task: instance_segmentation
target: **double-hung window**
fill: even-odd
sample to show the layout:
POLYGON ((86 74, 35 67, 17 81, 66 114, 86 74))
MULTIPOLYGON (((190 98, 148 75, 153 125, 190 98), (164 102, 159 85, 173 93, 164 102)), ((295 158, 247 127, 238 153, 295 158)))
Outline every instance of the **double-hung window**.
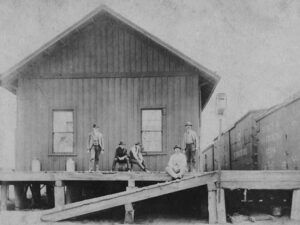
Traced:
POLYGON ((141 119, 142 121, 142 130, 141 128, 142 143, 144 148, 144 152, 162 152, 163 140, 163 109, 142 109, 141 113, 142 113, 141 119))
POLYGON ((74 120, 74 111, 72 110, 53 110, 53 129, 52 133, 53 137, 53 153, 73 153, 74 151, 74 128, 73 124, 74 120))

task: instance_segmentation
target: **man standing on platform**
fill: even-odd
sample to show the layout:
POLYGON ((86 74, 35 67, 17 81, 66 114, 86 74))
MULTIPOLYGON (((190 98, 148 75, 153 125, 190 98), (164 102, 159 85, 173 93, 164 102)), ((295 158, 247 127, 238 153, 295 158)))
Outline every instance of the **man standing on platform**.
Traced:
POLYGON ((93 124, 93 129, 91 133, 89 133, 88 140, 88 151, 90 154, 89 168, 89 172, 95 171, 94 170, 95 166, 96 167, 96 171, 99 171, 99 158, 100 154, 103 154, 104 150, 104 145, 103 136, 101 132, 99 131, 99 127, 95 124, 93 124))
POLYGON ((192 127, 192 126, 191 122, 186 122, 185 126, 186 130, 183 137, 183 145, 182 145, 185 150, 187 160, 188 170, 190 172, 195 172, 195 162, 196 151, 199 145, 197 136, 196 132, 191 129, 192 127))

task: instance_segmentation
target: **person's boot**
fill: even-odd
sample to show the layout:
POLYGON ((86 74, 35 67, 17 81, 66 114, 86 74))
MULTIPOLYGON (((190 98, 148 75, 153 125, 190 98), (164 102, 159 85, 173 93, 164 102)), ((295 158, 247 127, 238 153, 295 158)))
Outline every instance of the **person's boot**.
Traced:
POLYGON ((191 171, 192 173, 196 173, 196 163, 195 162, 191 162, 191 171))
POLYGON ((191 172, 191 163, 189 161, 187 164, 187 168, 188 172, 191 172))

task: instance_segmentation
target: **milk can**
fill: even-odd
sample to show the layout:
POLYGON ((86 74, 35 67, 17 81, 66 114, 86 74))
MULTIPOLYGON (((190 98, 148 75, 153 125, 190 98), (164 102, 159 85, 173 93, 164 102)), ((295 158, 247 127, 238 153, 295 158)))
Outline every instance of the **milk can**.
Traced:
POLYGON ((31 166, 32 172, 40 172, 41 170, 41 166, 40 161, 36 158, 34 158, 31 163, 31 166))
POLYGON ((75 170, 75 163, 73 159, 72 158, 68 158, 67 162, 66 163, 66 171, 69 172, 74 172, 75 170))

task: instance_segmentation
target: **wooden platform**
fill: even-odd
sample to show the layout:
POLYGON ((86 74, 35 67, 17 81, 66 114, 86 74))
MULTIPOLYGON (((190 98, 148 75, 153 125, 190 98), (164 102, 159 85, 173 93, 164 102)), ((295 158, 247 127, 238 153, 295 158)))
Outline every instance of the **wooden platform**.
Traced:
MULTIPOLYGON (((44 182, 67 181, 126 181, 130 180, 141 181, 158 181, 158 182, 171 180, 170 176, 169 176, 164 172, 151 172, 147 173, 143 172, 113 172, 109 171, 95 172, 70 172, 60 171, 54 172, 48 171, 50 172, 0 172, 0 182, 31 182, 35 181, 40 182, 44 182)), ((187 174, 187 177, 192 176, 189 174, 187 174)))
MULTIPOLYGON (((137 201, 141 201, 145 199, 159 196, 199 186, 207 185, 208 199, 209 223, 226 223, 225 194, 224 189, 230 189, 285 190, 293 190, 293 197, 291 218, 300 220, 300 171, 291 170, 273 171, 264 170, 262 171, 227 171, 203 173, 187 173, 182 181, 170 182, 171 178, 165 172, 152 172, 148 173, 142 172, 110 172, 110 171, 98 173, 80 172, 15 172, 11 171, 7 172, 0 172, 1 192, 1 209, 5 210, 6 193, 8 185, 14 185, 16 191, 20 190, 19 186, 24 183, 52 184, 54 188, 55 202, 55 208, 52 212, 54 213, 58 210, 64 209, 68 211, 69 217, 65 217, 63 214, 56 218, 64 219, 89 213, 96 209, 98 211, 105 208, 109 205, 112 207, 119 205, 125 205, 126 214, 125 218, 134 218, 134 210, 131 203, 137 201), (65 205, 67 202, 65 198, 67 196, 68 186, 71 181, 81 182, 112 181, 123 181, 128 184, 127 191, 92 199, 65 205), (137 189, 134 184, 140 181, 149 181, 159 184, 137 189), (85 201, 91 201, 87 203, 94 205, 88 207, 85 201), (109 200, 109 204, 105 204, 109 200)), ((50 212, 49 217, 53 218, 50 212)))
MULTIPOLYGON (((152 172, 148 173, 142 172, 115 172, 105 171, 100 173, 96 172, 91 173, 87 172, 28 172, 0 171, 0 182, 10 183, 21 182, 45 182, 68 181, 130 181, 128 180, 137 181, 155 181, 160 182, 169 181, 172 179, 164 172, 152 172)), ((292 170, 272 171, 268 170, 258 171, 226 171, 222 170, 220 174, 220 184, 222 188, 235 189, 241 188, 242 189, 300 189, 300 171, 292 170)), ((187 173, 185 176, 186 178, 203 174, 210 174, 212 173, 217 174, 217 172, 210 172, 208 173, 187 173)))

